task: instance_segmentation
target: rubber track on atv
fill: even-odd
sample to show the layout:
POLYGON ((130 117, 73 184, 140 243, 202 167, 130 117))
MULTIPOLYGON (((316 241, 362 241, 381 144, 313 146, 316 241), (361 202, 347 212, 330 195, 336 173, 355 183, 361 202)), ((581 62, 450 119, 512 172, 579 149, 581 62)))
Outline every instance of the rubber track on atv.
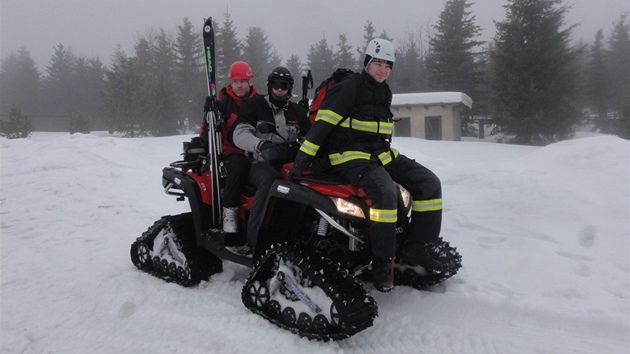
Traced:
POLYGON ((446 267, 441 271, 432 271, 425 275, 420 274, 414 268, 396 264, 394 271, 394 281, 395 285, 410 286, 419 290, 423 290, 440 283, 455 275, 462 266, 461 262, 462 258, 460 254, 448 242, 442 241, 431 250, 437 259, 441 260, 446 267))
POLYGON ((246 307, 278 326, 308 339, 322 341, 335 341, 344 339, 372 326, 378 310, 374 299, 365 291, 360 283, 338 264, 334 264, 330 259, 317 254, 309 254, 298 245, 276 244, 269 249, 254 265, 253 269, 243 288, 242 299, 246 307), (338 318, 337 325, 331 324, 324 330, 318 330, 311 326, 310 330, 305 330, 298 327, 297 323, 290 325, 279 316, 272 314, 267 304, 259 308, 253 304, 249 291, 255 281, 265 283, 275 275, 278 256, 298 267, 302 273, 306 275, 311 286, 317 286, 321 288, 337 310, 338 318))
POLYGON ((167 282, 173 282, 185 287, 189 287, 197 284, 203 280, 207 280, 211 275, 222 272, 222 261, 217 257, 203 248, 197 246, 192 215, 190 212, 177 215, 172 215, 164 216, 158 220, 139 237, 132 243, 130 252, 132 262, 138 269, 161 279, 167 282), (173 233, 172 241, 177 245, 177 249, 183 254, 188 263, 187 276, 183 277, 173 275, 160 269, 156 269, 151 261, 146 262, 142 262, 139 256, 138 249, 139 245, 144 244, 151 250, 154 246, 154 241, 161 231, 170 228, 172 229, 173 233))

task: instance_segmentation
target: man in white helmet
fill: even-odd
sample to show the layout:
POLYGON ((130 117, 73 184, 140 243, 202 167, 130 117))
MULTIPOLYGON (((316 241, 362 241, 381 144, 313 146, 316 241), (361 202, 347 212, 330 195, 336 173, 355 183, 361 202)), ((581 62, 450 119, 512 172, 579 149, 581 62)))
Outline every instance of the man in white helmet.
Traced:
POLYGON ((441 185, 437 176, 427 168, 401 154, 390 146, 393 129, 393 115, 390 110, 392 94, 386 80, 390 74, 395 60, 395 49, 390 41, 383 39, 372 39, 367 46, 362 73, 333 85, 323 100, 314 122, 302 145, 290 174, 292 178, 301 176, 303 170, 310 168, 315 157, 327 156, 331 170, 353 184, 361 186, 372 201, 369 218, 373 223, 369 226, 373 257, 372 262, 373 282, 376 289, 382 292, 392 291, 394 285, 394 261, 411 266, 421 266, 430 272, 438 273, 444 270, 443 258, 435 253, 436 246, 443 242, 440 236, 442 208, 441 185), (412 218, 409 229, 407 242, 398 249, 395 230, 397 218, 397 190, 394 180, 410 192, 413 200, 412 218))

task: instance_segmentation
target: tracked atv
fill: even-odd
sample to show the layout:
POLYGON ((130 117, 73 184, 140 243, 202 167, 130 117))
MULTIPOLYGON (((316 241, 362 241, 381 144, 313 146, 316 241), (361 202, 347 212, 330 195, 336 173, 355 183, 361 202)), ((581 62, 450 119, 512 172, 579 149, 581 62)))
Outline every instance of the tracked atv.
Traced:
MULTIPOLYGON (((247 223, 253 200, 252 191, 244 191, 239 209, 239 234, 224 234, 222 230, 221 193, 225 178, 221 165, 221 119, 217 106, 213 21, 211 17, 204 20, 203 38, 209 96, 214 104, 206 116, 209 142, 207 148, 196 138, 184 143, 184 158, 163 169, 163 191, 183 201, 188 199, 191 211, 178 215, 165 216, 158 220, 131 245, 131 260, 137 268, 167 281, 186 286, 192 286, 223 270, 223 262, 233 262, 252 269, 243 287, 242 300, 246 307, 282 328, 311 339, 327 341, 347 338, 371 326, 377 314, 377 304, 360 282, 362 276, 370 272, 371 247, 368 235, 370 202, 361 188, 318 175, 302 179, 298 182, 288 180, 287 174, 298 148, 296 141, 264 151, 266 161, 279 169, 283 177, 272 185, 265 208, 265 217, 253 244, 246 243, 247 223)), ((397 265, 394 274, 396 284, 423 289, 453 276, 461 266, 461 257, 447 242, 440 242, 429 251, 444 264, 444 270, 429 272, 421 268, 397 265)), ((396 236, 399 241, 405 241, 411 212, 409 194, 400 186, 396 236)), ((303 77, 303 103, 307 105, 308 77, 303 77)))
MULTIPOLYGON (((223 261, 233 262, 251 268, 251 272, 243 287, 241 299, 247 308, 283 328, 307 338, 327 341, 347 338, 372 325, 377 313, 377 304, 362 284, 362 276, 369 275, 371 254, 368 233, 370 222, 367 218, 370 203, 361 188, 318 176, 308 176, 297 183, 286 178, 291 163, 283 165, 281 172, 285 179, 278 180, 273 184, 266 208, 266 214, 255 245, 247 245, 245 239, 247 220, 253 198, 250 193, 244 193, 239 211, 239 234, 223 234, 213 191, 223 183, 223 178, 215 178, 209 163, 213 159, 198 142, 198 138, 184 143, 184 160, 175 162, 163 169, 163 185, 165 192, 182 200, 188 199, 192 212, 171 216, 163 216, 131 245, 131 259, 138 269, 170 282, 175 282, 184 286, 192 286, 222 270, 223 261)), ((424 268, 395 265, 395 284, 423 289, 441 282, 454 275, 461 266, 461 258, 454 248, 443 242, 433 249, 434 255, 446 261, 447 266, 442 272, 427 272, 424 268)), ((408 193, 400 186, 397 238, 401 243, 405 238, 409 222, 410 206, 408 193)), ((295 153, 295 146, 284 146, 276 157, 295 153)))

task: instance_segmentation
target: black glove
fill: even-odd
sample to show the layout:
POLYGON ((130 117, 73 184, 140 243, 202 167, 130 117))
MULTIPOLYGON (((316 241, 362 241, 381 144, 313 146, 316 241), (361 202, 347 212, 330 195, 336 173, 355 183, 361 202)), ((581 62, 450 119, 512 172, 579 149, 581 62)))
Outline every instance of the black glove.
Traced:
POLYGON ((214 106, 215 103, 211 96, 207 96, 204 105, 204 112, 208 112, 211 111, 214 106))
POLYGON ((261 152, 263 151, 271 148, 274 147, 274 144, 269 141, 264 141, 263 139, 258 145, 258 151, 261 152))
POLYGON ((294 180, 299 179, 302 175, 302 170, 298 168, 294 165, 288 173, 288 176, 290 180, 294 180))
POLYGON ((296 179, 301 177, 303 170, 309 168, 311 163, 312 158, 302 152, 298 152, 294 162, 294 164, 288 175, 290 179, 296 179))

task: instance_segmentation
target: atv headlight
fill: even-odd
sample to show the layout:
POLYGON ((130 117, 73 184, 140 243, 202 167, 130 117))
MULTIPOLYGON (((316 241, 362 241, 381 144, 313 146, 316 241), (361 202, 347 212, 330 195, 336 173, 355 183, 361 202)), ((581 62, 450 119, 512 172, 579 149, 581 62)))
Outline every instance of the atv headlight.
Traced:
POLYGON ((411 196, 409 192, 403 187, 400 185, 398 185, 402 198, 405 208, 409 208, 411 201, 411 196))
POLYGON ((345 199, 336 197, 330 197, 336 207, 338 212, 350 215, 356 217, 365 219, 365 215, 361 207, 345 199))

